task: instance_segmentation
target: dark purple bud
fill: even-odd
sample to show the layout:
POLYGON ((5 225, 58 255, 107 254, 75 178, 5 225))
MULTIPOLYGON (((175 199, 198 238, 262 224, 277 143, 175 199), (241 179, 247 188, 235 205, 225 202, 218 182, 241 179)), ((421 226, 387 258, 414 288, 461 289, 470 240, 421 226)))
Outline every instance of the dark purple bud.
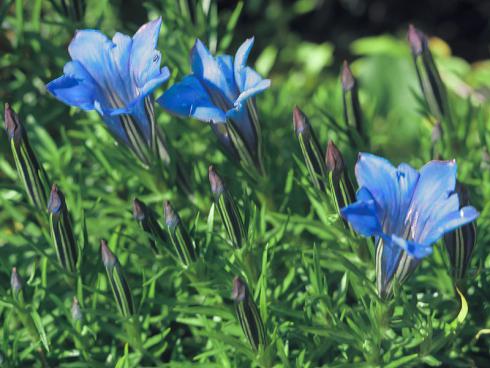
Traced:
POLYGON ((18 293, 22 288, 23 283, 21 278, 17 272, 16 267, 14 267, 13 269, 12 267, 11 280, 11 287, 14 295, 17 295, 18 293))
POLYGON ((427 39, 425 35, 411 24, 410 23, 407 36, 412 52, 415 56, 419 55, 422 53, 426 43, 427 43, 427 39))
POLYGON ((347 61, 344 61, 342 69, 341 78, 342 87, 344 91, 348 91, 353 89, 355 85, 355 80, 351 71, 349 65, 347 61))
POLYGON ((143 221, 145 218, 145 205, 140 201, 136 198, 133 201, 133 218, 139 221, 143 221))
POLYGON ((102 260, 104 265, 106 268, 110 268, 114 267, 117 261, 117 259, 114 255, 109 248, 106 240, 102 239, 100 243, 101 249, 102 260))
POLYGON ((327 146, 326 155, 326 162, 327 170, 336 174, 339 174, 343 172, 345 168, 344 161, 341 153, 331 139, 329 141, 327 146))
POLYGON ((78 299, 75 297, 74 297, 72 302, 71 311, 71 315, 73 320, 78 321, 82 320, 82 312, 79 303, 78 299))
POLYGON ((48 203, 48 211, 49 213, 58 214, 62 208, 64 204, 64 198, 63 194, 58 188, 56 184, 53 184, 52 187, 49 200, 48 203))
POLYGON ((309 135, 310 131, 310 125, 307 117, 296 105, 293 109, 293 123, 296 135, 302 134, 305 135, 309 135))
POLYGON ((233 280, 233 285, 231 298, 236 302, 241 302, 245 300, 247 293, 247 286, 239 277, 235 277, 233 280))
POLYGON ((169 201, 165 201, 164 204, 164 212, 166 225, 171 228, 175 227, 179 224, 180 220, 180 219, 178 215, 174 210, 169 201))
POLYGON ((208 169, 209 182, 210 182, 212 192, 215 197, 218 197, 225 191, 223 182, 215 169, 213 165, 210 165, 208 169))
POLYGON ((22 132, 22 126, 18 117, 14 110, 11 107, 8 103, 5 103, 4 115, 5 121, 5 128, 8 134, 9 138, 19 137, 22 132))

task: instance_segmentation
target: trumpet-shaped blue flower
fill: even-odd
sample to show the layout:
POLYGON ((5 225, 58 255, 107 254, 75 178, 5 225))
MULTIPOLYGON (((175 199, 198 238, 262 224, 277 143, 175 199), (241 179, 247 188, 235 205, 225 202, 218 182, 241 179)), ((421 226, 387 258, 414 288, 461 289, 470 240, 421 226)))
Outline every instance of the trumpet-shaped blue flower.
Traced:
POLYGON ((68 48, 72 60, 64 66, 64 75, 50 82, 47 86, 48 91, 55 97, 66 104, 86 110, 96 110, 102 117, 111 132, 134 151, 145 162, 144 145, 151 147, 156 138, 151 92, 169 78, 169 71, 167 67, 160 68, 161 54, 156 48, 162 20, 159 18, 144 25, 131 37, 117 32, 111 40, 99 31, 90 29, 77 31, 68 48))
POLYGON ((247 149, 252 156, 258 156, 257 152, 260 148, 260 130, 252 97, 270 87, 270 80, 264 79, 255 71, 246 65, 249 54, 255 39, 249 38, 241 45, 234 58, 229 55, 222 55, 214 57, 201 41, 197 39, 191 53, 191 60, 192 74, 187 76, 164 93, 157 101, 162 107, 171 113, 181 117, 191 117, 211 124, 220 142, 231 156, 241 158, 239 144, 224 124, 232 122, 238 133, 239 137, 245 144, 247 149))
POLYGON ((479 214, 472 206, 460 207, 459 198, 455 190, 457 166, 455 161, 432 161, 423 166, 419 171, 404 163, 395 168, 385 159, 366 153, 360 153, 355 169, 356 177, 360 188, 357 193, 357 201, 341 210, 342 215, 359 234, 366 236, 375 236, 378 241, 377 261, 378 275, 378 288, 381 293, 389 292, 392 279, 396 274, 402 282, 422 259, 432 253, 432 245, 446 233, 475 220, 479 214))

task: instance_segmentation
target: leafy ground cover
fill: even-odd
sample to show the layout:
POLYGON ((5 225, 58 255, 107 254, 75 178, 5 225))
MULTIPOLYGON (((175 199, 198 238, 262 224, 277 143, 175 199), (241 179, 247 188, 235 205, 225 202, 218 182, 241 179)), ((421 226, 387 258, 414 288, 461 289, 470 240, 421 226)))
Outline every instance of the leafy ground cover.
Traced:
MULTIPOLYGON (((58 77, 69 58, 67 47, 76 29, 98 28, 111 37, 117 31, 132 35, 142 24, 119 18, 117 1, 35 1, 4 1, 0 6, 0 99, 14 108, 27 131, 31 148, 52 182, 63 192, 70 220, 49 216, 32 205, 19 175, 8 135, 2 135, 0 163, 0 365, 8 367, 188 366, 223 367, 328 367, 487 366, 489 362, 489 230, 487 202, 490 197, 490 179, 488 87, 490 61, 470 64, 451 55, 450 45, 434 37, 428 42, 448 94, 449 115, 435 113, 427 93, 421 90, 412 53, 405 34, 362 38, 351 44, 351 68, 358 85, 363 131, 361 135, 344 117, 344 92, 332 45, 303 42, 293 36, 282 49, 271 42, 264 49, 253 49, 249 63, 263 76, 272 80, 271 88, 256 97, 262 131, 265 177, 255 180, 222 152, 208 124, 174 117, 155 105, 155 118, 181 159, 191 183, 185 191, 159 166, 145 167, 107 131, 99 114, 65 106, 48 93, 44 85, 58 77), (355 188, 354 167, 359 151, 379 154, 395 164, 406 162, 417 168, 433 158, 457 159, 459 180, 468 190, 471 204, 479 211, 475 247, 464 278, 456 281, 442 240, 403 285, 395 285, 394 296, 382 300, 376 290, 375 245, 372 239, 359 237, 345 227, 328 192, 315 187, 293 126, 293 108, 298 105, 307 116, 324 155, 329 139, 337 144, 355 188), (208 177, 209 164, 214 166, 228 188, 226 199, 243 220, 244 243, 239 249, 227 229, 222 202, 216 201, 208 177), (76 244, 74 252, 79 253, 74 272, 66 271, 71 266, 58 262, 52 238, 60 221, 63 234, 71 227, 62 244, 76 244), (179 258, 178 249, 195 249, 197 254, 179 258), (167 233, 168 219, 178 216, 178 226, 167 233), (135 197, 145 204, 144 209, 133 209, 135 197), (192 259, 186 268, 181 260, 192 259), (147 233, 144 228, 162 229, 147 233)), ((232 11, 219 12, 215 2, 159 1, 142 3, 145 21, 163 17, 158 47, 171 78, 153 94, 157 97, 191 71, 189 52, 198 36, 214 54, 233 53, 244 40, 237 39, 235 26, 243 5, 239 2, 232 11)))

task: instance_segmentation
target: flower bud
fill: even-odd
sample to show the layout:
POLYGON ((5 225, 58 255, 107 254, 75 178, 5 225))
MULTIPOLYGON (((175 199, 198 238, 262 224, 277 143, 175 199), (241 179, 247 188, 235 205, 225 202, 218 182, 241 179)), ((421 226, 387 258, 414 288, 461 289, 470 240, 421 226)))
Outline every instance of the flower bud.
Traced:
POLYGON ((48 209, 49 217, 50 231, 53 244, 55 248, 60 265, 66 270, 70 272, 75 272, 78 256, 78 250, 70 218, 63 193, 58 188, 55 184, 53 184, 47 208, 48 209))
POLYGON ((410 24, 407 37, 410 45, 415 66, 420 86, 428 107, 430 113, 438 120, 452 124, 449 108, 447 92, 428 46, 428 41, 426 35, 410 24))
MULTIPOLYGON (((327 147, 325 160, 328 176, 328 180, 331 197, 337 211, 340 215, 340 209, 354 202, 355 202, 355 191, 346 169, 342 155, 332 140, 329 140, 327 147)), ((347 224, 344 219, 344 223, 347 224)))
POLYGON ((341 74, 341 80, 343 95, 343 109, 345 122, 348 128, 354 129, 363 140, 367 141, 364 130, 362 111, 359 101, 357 83, 351 71, 348 62, 344 61, 341 74))
POLYGON ((408 41, 413 55, 417 56, 421 54, 422 54, 424 48, 427 48, 427 39, 425 35, 414 27, 411 23, 409 27, 407 35, 408 41))
POLYGON ((41 211, 45 211, 47 203, 48 184, 48 179, 43 167, 38 161, 34 152, 31 147, 25 130, 20 120, 14 110, 6 102, 5 107, 5 126, 8 136, 18 175, 24 187, 30 203, 41 211))
POLYGON ((231 195, 226 188, 222 180, 212 165, 210 165, 208 171, 210 184, 214 199, 215 204, 217 208, 229 238, 236 249, 242 248, 242 244, 246 239, 246 233, 244 224, 236 203, 231 195))
POLYGON ((135 310, 131 290, 127 282, 120 264, 116 256, 111 251, 108 246, 107 241, 101 239, 101 249, 102 261, 105 267, 109 282, 117 305, 120 312, 123 317, 129 317, 135 314, 135 310))
MULTIPOLYGON (((470 262, 474 247, 476 243, 476 233, 477 229, 476 222, 472 222, 444 235, 444 242, 449 258, 452 277, 458 282, 464 278, 468 266, 470 262)), ((469 197, 467 189, 461 183, 457 182, 455 190, 459 198, 459 204, 461 208, 469 205, 469 197)))
POLYGON ((346 91, 352 90, 355 86, 356 82, 350 69, 349 65, 347 61, 344 61, 342 69, 341 78, 341 82, 343 90, 346 91))
POLYGON ((15 266, 13 269, 12 267, 11 280, 11 288, 15 299, 21 290, 23 286, 23 283, 21 278, 17 272, 17 270, 15 266))
POLYGON ((178 214, 174 210, 170 203, 167 200, 164 204, 165 221, 170 239, 176 253, 184 267, 186 267, 197 260, 197 248, 185 226, 182 222, 178 214))
POLYGON ((83 317, 82 311, 81 310, 78 299, 75 297, 74 297, 72 302, 71 311, 71 315, 73 320, 76 321, 81 321, 83 317))
POLYGON ((166 238, 165 234, 157 220, 154 212, 149 208, 141 201, 135 198, 133 202, 133 216, 135 220, 137 220, 144 232, 149 235, 149 239, 150 245, 155 254, 159 254, 160 252, 158 245, 159 242, 166 243, 166 238))
POLYGON ((327 173, 320 146, 306 115, 296 106, 293 110, 293 123, 295 132, 298 139, 304 160, 309 173, 312 183, 317 189, 322 190, 326 189, 324 181, 327 173))
POLYGON ((238 277, 233 278, 232 296, 231 296, 235 303, 235 308, 236 314, 243 332, 245 335, 254 351, 264 350, 268 344, 266 331, 261 317, 252 296, 251 296, 246 283, 238 277))

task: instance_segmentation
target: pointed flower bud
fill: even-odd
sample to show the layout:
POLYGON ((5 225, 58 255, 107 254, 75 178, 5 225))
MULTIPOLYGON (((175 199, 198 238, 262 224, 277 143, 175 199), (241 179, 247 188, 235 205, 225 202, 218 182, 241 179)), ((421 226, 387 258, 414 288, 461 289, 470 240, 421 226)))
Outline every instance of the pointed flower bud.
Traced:
POLYGON ((350 69, 350 67, 347 61, 344 61, 342 69, 341 78, 342 87, 344 91, 348 91, 353 89, 355 86, 356 82, 350 69))
POLYGON ((155 213, 141 201, 135 198, 133 202, 133 215, 134 219, 138 222, 145 233, 148 234, 149 238, 150 245, 155 254, 160 254, 159 243, 166 243, 166 238, 165 233, 158 222, 155 213))
POLYGON ((229 238, 236 249, 241 248, 243 243, 247 237, 245 227, 241 216, 235 201, 225 186, 222 180, 212 165, 208 169, 210 183, 215 203, 229 238))
POLYGON ((452 125, 448 101, 447 92, 439 73, 428 45, 428 40, 424 33, 423 33, 410 24, 407 37, 410 45, 415 66, 420 86, 428 107, 430 113, 437 119, 452 125))
POLYGON ((116 256, 111 251, 108 246, 107 241, 101 239, 101 249, 102 261, 105 267, 110 285, 113 292, 114 298, 118 307, 119 311, 123 317, 129 317, 135 314, 135 310, 131 290, 127 282, 121 266, 116 256))
POLYGON ((331 139, 329 140, 326 153, 326 164, 328 176, 329 191, 333 202, 338 213, 340 214, 340 209, 354 202, 355 200, 355 191, 344 163, 343 156, 331 139))
POLYGON ((13 269, 12 267, 11 280, 11 287, 14 298, 17 298, 18 293, 20 292, 23 286, 23 283, 21 278, 17 272, 17 270, 15 266, 13 269))
POLYGON ((164 204, 165 221, 170 239, 178 257, 184 267, 186 267, 197 260, 197 248, 187 229, 181 220, 177 212, 176 213, 168 200, 164 204))
POLYGON ((208 167, 208 175, 210 183, 212 193, 215 198, 218 198, 224 193, 225 189, 223 182, 216 171, 212 165, 208 167))
POLYGON ((414 55, 420 55, 423 51, 423 49, 427 47, 427 39, 425 35, 414 27, 411 23, 409 27, 407 35, 408 40, 411 50, 414 55))
POLYGON ((72 302, 71 311, 71 315, 73 320, 76 321, 81 321, 83 317, 83 316, 78 299, 75 297, 74 297, 72 302))
POLYGON ((262 351, 268 346, 266 331, 260 314, 246 283, 238 277, 233 278, 232 298, 235 303, 235 308, 236 314, 243 332, 245 335, 254 351, 262 351))
POLYGON ((48 208, 51 238, 60 264, 64 269, 70 272, 75 272, 78 258, 78 249, 73 230, 69 213, 65 201, 64 195, 55 184, 53 184, 48 204, 48 208))
MULTIPOLYGON (((445 246, 448 253, 451 269, 452 277, 458 282, 464 278, 467 268, 470 262, 474 247, 476 243, 476 234, 477 230, 476 221, 474 221, 457 229, 450 233, 445 234, 444 239, 445 246)), ((459 199, 460 208, 462 208, 469 205, 469 197, 467 189, 458 181, 455 189, 459 199)))
POLYGON ((312 183, 317 189, 322 190, 326 189, 324 181, 327 173, 320 146, 306 115, 296 106, 293 110, 293 124, 299 143, 303 157, 311 179, 312 183))
POLYGON ((10 143, 11 150, 13 155, 19 178, 25 189, 30 203, 40 210, 44 212, 47 204, 48 182, 47 176, 42 166, 38 161, 34 152, 31 147, 25 130, 19 118, 13 109, 6 102, 5 107, 5 126, 10 143))
POLYGON ((341 77, 343 96, 343 105, 344 119, 347 126, 348 127, 355 130, 358 134, 360 138, 367 142, 367 138, 365 135, 362 112, 359 100, 357 83, 351 71, 348 62, 344 61, 342 69, 341 77))

